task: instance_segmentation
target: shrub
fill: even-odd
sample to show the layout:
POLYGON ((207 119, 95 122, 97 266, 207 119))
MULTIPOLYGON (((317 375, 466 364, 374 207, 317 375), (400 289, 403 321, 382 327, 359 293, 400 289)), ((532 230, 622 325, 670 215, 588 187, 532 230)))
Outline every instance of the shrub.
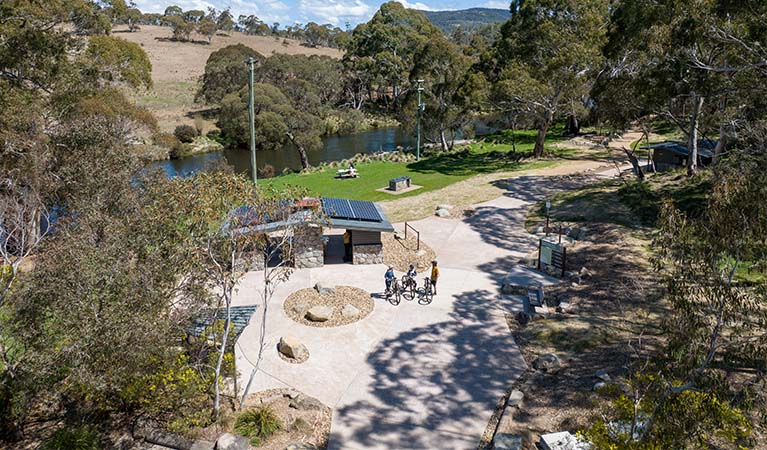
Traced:
POLYGON ((266 407, 251 409, 246 411, 239 415, 235 423, 234 429, 239 434, 249 438, 252 445, 256 446, 260 445, 262 439, 266 439, 277 431, 283 428, 283 425, 275 413, 267 406, 266 407))
POLYGON ((175 127, 174 134, 178 140, 184 143, 191 143, 198 135, 197 130, 193 127, 186 124, 175 127))
POLYGON ((157 133, 152 136, 153 143, 161 147, 170 149, 179 142, 177 138, 173 135, 168 133, 157 133))
POLYGON ((276 172, 274 166, 270 164, 265 164, 263 167, 258 169, 258 176, 261 178, 270 178, 274 177, 276 172))
POLYGON ((89 428, 84 426, 72 428, 63 428, 56 431, 41 447, 42 450, 97 450, 101 449, 99 435, 89 428))

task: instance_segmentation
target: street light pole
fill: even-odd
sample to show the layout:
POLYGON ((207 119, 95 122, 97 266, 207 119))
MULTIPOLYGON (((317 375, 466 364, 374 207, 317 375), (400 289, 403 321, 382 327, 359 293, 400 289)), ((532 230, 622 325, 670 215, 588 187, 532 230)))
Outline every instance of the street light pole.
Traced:
POLYGON ((421 94, 423 90, 422 84, 424 80, 420 79, 417 82, 417 98, 418 102, 417 107, 417 138, 416 149, 417 153, 416 156, 417 160, 420 160, 421 133, 421 116, 424 109, 421 100, 421 94))
POLYGON ((257 176, 256 153, 255 143, 254 106, 254 66, 256 62, 256 58, 249 57, 246 62, 249 66, 249 122, 251 161, 252 179, 255 186, 257 183, 257 176))

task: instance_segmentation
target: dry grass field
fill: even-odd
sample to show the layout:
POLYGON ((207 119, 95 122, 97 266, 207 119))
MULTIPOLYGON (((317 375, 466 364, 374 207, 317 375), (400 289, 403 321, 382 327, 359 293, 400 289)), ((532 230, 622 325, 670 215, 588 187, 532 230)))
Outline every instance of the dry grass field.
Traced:
MULTIPOLYGON (((158 26, 142 26, 141 30, 132 33, 121 27, 113 30, 114 35, 139 44, 147 54, 152 64, 153 89, 147 92, 131 94, 138 104, 146 107, 157 116, 162 131, 171 132, 178 124, 193 124, 195 115, 203 115, 210 105, 195 104, 194 97, 208 57, 212 52, 229 45, 243 44, 252 48, 265 56, 269 56, 273 53, 323 55, 340 58, 343 54, 340 50, 322 47, 314 48, 304 46, 298 41, 279 38, 247 35, 237 32, 214 36, 211 44, 202 36, 193 34, 191 42, 181 42, 173 41, 171 28, 158 26)), ((206 119, 205 124, 206 131, 212 126, 212 122, 206 119)))

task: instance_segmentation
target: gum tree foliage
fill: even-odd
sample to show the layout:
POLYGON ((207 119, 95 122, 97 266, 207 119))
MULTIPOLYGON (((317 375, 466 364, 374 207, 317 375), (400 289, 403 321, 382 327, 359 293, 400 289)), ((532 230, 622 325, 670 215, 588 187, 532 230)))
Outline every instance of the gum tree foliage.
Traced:
MULTIPOLYGON (((458 131, 470 132, 473 114, 483 103, 487 88, 484 78, 481 74, 471 72, 472 59, 463 53, 462 48, 450 42, 443 35, 436 35, 427 41, 416 55, 413 70, 409 76, 410 80, 424 79, 422 98, 426 110, 422 117, 422 124, 427 140, 439 143, 441 150, 451 149, 458 131)), ((416 121, 414 115, 417 110, 417 91, 409 91, 405 105, 400 114, 401 122, 414 125, 416 121)))
POLYGON ((214 35, 215 35, 218 29, 216 22, 207 18, 203 18, 198 24, 196 29, 198 33, 204 36, 208 39, 208 44, 210 44, 214 35))
MULTIPOLYGON (((323 145, 320 136, 322 131, 319 119, 311 113, 296 108, 288 97, 275 86, 269 84, 255 83, 254 90, 256 145, 258 149, 277 149, 289 142, 295 146, 300 156, 302 167, 309 168, 308 152, 318 149, 323 145)), ((248 88, 243 88, 240 92, 227 95, 221 103, 218 125, 223 135, 231 139, 235 145, 245 146, 249 143, 248 88)))
POLYGON ((208 103, 217 104, 228 94, 238 92, 242 87, 247 85, 249 68, 244 62, 251 57, 256 59, 258 64, 262 64, 265 58, 253 49, 241 44, 236 44, 225 47, 211 53, 206 63, 201 86, 196 96, 198 101, 202 100, 208 103))
POLYGON ((697 144, 701 138, 713 138, 717 133, 722 138, 715 150, 717 158, 726 146, 727 141, 737 139, 743 117, 752 116, 752 107, 764 91, 764 71, 756 70, 765 64, 758 51, 753 52, 753 43, 763 41, 766 33, 760 24, 767 15, 765 2, 728 2, 700 1, 691 8, 688 1, 659 2, 620 2, 613 11, 610 38, 605 50, 608 63, 601 75, 596 90, 596 99, 606 119, 619 126, 651 113, 660 115, 676 124, 686 137, 689 153, 694 156, 688 159, 688 172, 691 176, 698 171, 697 144))
POLYGON ((261 82, 273 84, 283 90, 294 90, 299 89, 299 85, 308 92, 304 95, 318 98, 319 104, 307 97, 303 100, 299 96, 295 98, 296 107, 306 110, 315 110, 322 106, 332 106, 337 103, 341 95, 342 67, 338 60, 327 56, 274 54, 265 60, 258 68, 256 72, 256 79, 261 82), (291 88, 291 84, 296 86, 291 88))
POLYGON ((550 126, 563 112, 573 110, 573 105, 583 103, 593 80, 593 71, 601 66, 602 57, 601 50, 605 41, 610 1, 604 0, 570 1, 566 0, 527 0, 511 2, 512 16, 501 28, 501 36, 495 44, 494 50, 481 65, 492 85, 492 96, 496 108, 511 115, 524 115, 533 120, 538 130, 538 134, 533 152, 536 157, 543 156, 545 138, 550 126))
POLYGON ((234 18, 229 8, 228 8, 223 11, 221 11, 216 20, 217 28, 222 31, 226 32, 230 32, 234 30, 235 25, 234 18))
POLYGON ((370 21, 359 25, 352 31, 343 61, 347 71, 347 83, 352 102, 357 109, 364 101, 372 100, 378 103, 386 110, 393 111, 399 107, 401 96, 407 93, 412 87, 409 77, 415 63, 414 58, 429 38, 442 33, 419 11, 405 8, 401 3, 389 2, 383 4, 370 21))
POLYGON ((123 83, 132 88, 152 88, 151 72, 152 67, 148 57, 138 44, 111 36, 93 36, 89 40, 82 62, 93 80, 102 80, 106 84, 123 83))

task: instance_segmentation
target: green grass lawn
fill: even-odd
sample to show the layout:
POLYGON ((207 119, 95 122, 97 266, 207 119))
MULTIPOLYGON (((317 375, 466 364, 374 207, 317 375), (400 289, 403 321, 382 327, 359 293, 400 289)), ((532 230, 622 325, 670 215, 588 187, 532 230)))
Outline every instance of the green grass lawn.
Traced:
MULTIPOLYGON (((340 180, 334 178, 337 168, 328 168, 321 171, 305 174, 293 174, 276 177, 265 181, 276 188, 292 185, 307 188, 312 195, 374 201, 389 200, 411 196, 438 189, 476 175, 503 171, 526 170, 547 167, 557 163, 555 159, 526 159, 518 160, 518 157, 531 151, 534 145, 535 131, 517 131, 514 137, 515 144, 512 146, 510 132, 489 137, 483 142, 470 145, 461 151, 446 153, 437 153, 423 158, 419 161, 410 163, 374 162, 356 165, 360 178, 340 180), (413 184, 423 186, 419 189, 399 195, 393 195, 375 190, 388 186, 389 180, 401 176, 410 176, 413 184), (512 150, 516 145, 516 153, 512 150)), ((550 156, 565 157, 574 155, 576 151, 549 148, 550 156)), ((548 142, 553 142, 559 139, 552 137, 548 142)))

